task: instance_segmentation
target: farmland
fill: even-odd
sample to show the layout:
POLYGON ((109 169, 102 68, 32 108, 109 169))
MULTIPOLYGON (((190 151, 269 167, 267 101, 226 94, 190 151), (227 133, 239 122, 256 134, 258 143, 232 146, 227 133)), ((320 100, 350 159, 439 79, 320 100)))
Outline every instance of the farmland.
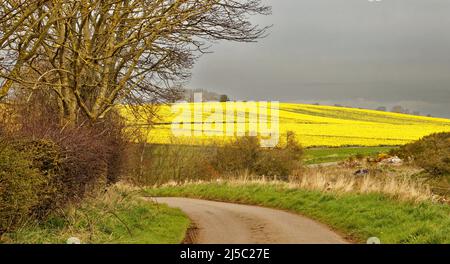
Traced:
MULTIPOLYGON (((371 110, 340 107, 288 103, 280 103, 279 112, 279 128, 282 140, 287 131, 294 131, 300 143, 305 147, 324 146, 338 147, 343 146, 392 146, 405 144, 432 133, 450 131, 450 119, 436 118, 393 113, 371 110)), ((158 110, 158 117, 151 129, 145 126, 140 128, 148 142, 161 144, 174 143, 181 143, 196 144, 214 142, 222 142, 231 138, 224 136, 210 136, 197 129, 205 129, 194 122, 197 114, 194 109, 199 106, 196 104, 188 104, 191 109, 192 127, 187 127, 193 131, 193 137, 174 137, 171 128, 171 123, 181 112, 172 112, 170 106, 161 106, 158 110)), ((225 130, 229 119, 229 113, 223 114, 223 123, 208 124, 210 117, 214 113, 214 109, 218 105, 213 106, 205 104, 201 120, 217 133, 225 130)), ((126 107, 122 107, 121 111, 131 125, 141 125, 146 123, 145 118, 133 118, 126 107)), ((247 130, 251 125, 247 119, 245 126, 247 130)), ((226 109, 225 105, 221 104, 220 108, 226 109)))

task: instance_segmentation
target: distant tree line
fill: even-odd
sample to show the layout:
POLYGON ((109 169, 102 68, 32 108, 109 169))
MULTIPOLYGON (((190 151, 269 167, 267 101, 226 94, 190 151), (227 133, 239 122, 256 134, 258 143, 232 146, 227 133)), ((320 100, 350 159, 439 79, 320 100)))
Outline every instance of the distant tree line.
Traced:
POLYGON ((202 97, 202 101, 206 102, 213 101, 226 102, 230 101, 230 100, 229 96, 225 94, 221 94, 203 89, 184 89, 183 97, 182 99, 188 102, 194 102, 194 95, 197 93, 201 93, 202 97))
MULTIPOLYGON (((408 114, 420 116, 422 114, 418 111, 412 111, 407 108, 400 105, 396 105, 391 108, 391 112, 396 113, 408 114)), ((376 108, 376 110, 381 111, 387 111, 387 107, 383 106, 379 106, 381 107, 376 108)))

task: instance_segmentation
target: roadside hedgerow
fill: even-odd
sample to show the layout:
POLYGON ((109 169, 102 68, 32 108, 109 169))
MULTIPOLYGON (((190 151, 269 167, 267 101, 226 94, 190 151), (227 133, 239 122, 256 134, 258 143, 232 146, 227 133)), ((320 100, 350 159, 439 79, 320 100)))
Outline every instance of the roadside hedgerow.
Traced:
POLYGON ((40 191, 42 187, 46 185, 46 177, 40 170, 33 166, 33 161, 29 159, 29 152, 20 151, 9 145, 7 145, 3 142, 0 142, 0 235, 5 232, 12 230, 24 220, 32 214, 34 208, 40 204, 40 191))
POLYGON ((81 122, 64 126, 53 115, 48 115, 49 108, 34 103, 33 107, 18 105, 10 105, 8 109, 13 109, 14 115, 0 115, 0 234, 12 231, 19 226, 21 222, 33 219, 43 220, 57 209, 65 207, 69 203, 77 203, 87 196, 105 189, 105 187, 118 181, 121 174, 125 156, 126 139, 122 131, 122 123, 114 111, 97 122, 81 122))

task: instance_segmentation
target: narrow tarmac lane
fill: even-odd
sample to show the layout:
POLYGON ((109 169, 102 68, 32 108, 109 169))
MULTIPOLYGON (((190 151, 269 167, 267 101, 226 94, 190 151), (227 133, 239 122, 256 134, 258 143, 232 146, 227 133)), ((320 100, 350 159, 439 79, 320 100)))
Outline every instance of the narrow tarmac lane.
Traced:
POLYGON ((165 203, 172 207, 180 208, 190 217, 197 229, 195 233, 194 243, 203 244, 277 244, 283 243, 290 244, 336 244, 347 243, 344 239, 324 225, 302 216, 284 211, 254 206, 236 204, 184 198, 154 198, 160 203, 165 203))

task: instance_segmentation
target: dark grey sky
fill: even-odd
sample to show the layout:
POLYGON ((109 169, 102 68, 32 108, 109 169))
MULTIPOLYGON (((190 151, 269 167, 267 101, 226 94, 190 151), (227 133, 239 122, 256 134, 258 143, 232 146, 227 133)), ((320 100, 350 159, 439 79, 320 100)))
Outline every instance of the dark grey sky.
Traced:
POLYGON ((264 25, 273 24, 268 37, 255 44, 229 43, 219 43, 212 47, 213 54, 203 56, 194 69, 193 77, 188 87, 193 88, 200 88, 229 94, 233 99, 250 100, 276 100, 294 102, 319 102, 329 104, 337 103, 370 108, 382 105, 390 107, 396 104, 401 104, 411 109, 439 116, 450 117, 450 0, 384 0, 374 3, 367 0, 265 0, 273 9, 273 16, 253 18, 256 23, 264 25))

